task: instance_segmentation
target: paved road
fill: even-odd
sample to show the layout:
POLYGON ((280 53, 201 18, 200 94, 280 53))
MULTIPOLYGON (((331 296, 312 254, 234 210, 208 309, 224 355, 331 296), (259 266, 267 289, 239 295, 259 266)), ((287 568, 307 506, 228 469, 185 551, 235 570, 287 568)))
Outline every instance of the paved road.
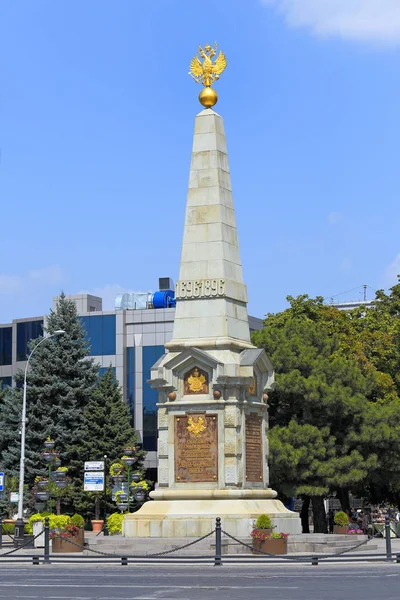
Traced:
POLYGON ((380 597, 386 600, 398 600, 400 596, 400 565, 372 564, 360 565, 302 566, 232 566, 214 567, 201 565, 175 566, 72 566, 55 565, 39 566, 22 566, 0 565, 0 598, 10 600, 177 600, 259 600, 269 598, 276 600, 373 600, 380 597))

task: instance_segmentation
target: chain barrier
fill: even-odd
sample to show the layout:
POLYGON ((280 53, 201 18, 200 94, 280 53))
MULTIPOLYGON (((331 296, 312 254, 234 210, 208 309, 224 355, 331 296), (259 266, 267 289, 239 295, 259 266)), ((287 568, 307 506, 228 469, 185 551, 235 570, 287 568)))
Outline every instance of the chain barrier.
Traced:
POLYGON ((14 537, 8 532, 4 530, 4 526, 2 524, 2 535, 4 536, 8 536, 14 543, 14 537))
POLYGON ((215 529, 209 533, 191 542, 180 547, 153 554, 146 556, 153 557, 162 556, 168 554, 181 550, 196 544, 201 541, 208 538, 209 537, 215 533, 215 529))
POLYGON ((336 553, 320 555, 321 554, 311 554, 307 556, 301 557, 294 557, 283 555, 277 555, 259 550, 248 544, 238 539, 226 532, 227 531, 222 530, 222 533, 236 542, 250 549, 254 552, 265 555, 275 558, 280 558, 285 560, 289 560, 301 562, 309 562, 311 558, 314 559, 322 560, 325 558, 337 557, 352 551, 366 544, 372 540, 382 535, 382 532, 378 532, 372 537, 357 544, 357 545, 347 548, 340 552, 336 553))
POLYGON ((300 557, 292 557, 284 555, 278 555, 270 553, 254 548, 253 546, 246 543, 231 535, 224 530, 220 530, 225 536, 246 547, 250 549, 254 552, 274 558, 278 558, 286 560, 302 562, 310 562, 310 556, 300 557))
MULTIPOLYGON (((209 533, 189 543, 182 546, 161 552, 152 554, 146 555, 145 554, 146 558, 154 558, 176 552, 191 546, 209 537, 215 533, 215 529, 209 533)), ((88 551, 105 556, 112 557, 118 556, 117 555, 110 553, 103 552, 90 548, 81 545, 75 542, 69 537, 62 535, 62 532, 53 536, 53 540, 55 536, 56 537, 65 540, 69 542, 75 546, 88 551)), ((133 558, 136 556, 132 555, 130 556, 133 558)))
POLYGON ((34 541, 36 539, 41 536, 44 532, 45 531, 43 527, 42 531, 35 536, 34 537, 24 544, 5 553, 0 554, 0 558, 11 554, 18 551, 27 546, 31 545, 34 541))

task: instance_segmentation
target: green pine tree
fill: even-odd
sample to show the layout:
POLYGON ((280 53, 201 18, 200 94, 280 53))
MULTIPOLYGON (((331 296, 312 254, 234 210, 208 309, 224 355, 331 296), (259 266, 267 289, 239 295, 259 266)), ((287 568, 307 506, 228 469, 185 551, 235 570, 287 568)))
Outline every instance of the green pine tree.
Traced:
POLYGON ((400 403, 391 377, 377 369, 356 329, 362 327, 357 316, 323 305, 322 298, 310 299, 306 296, 295 298, 288 297, 290 308, 276 315, 268 315, 263 330, 254 334, 254 341, 269 353, 277 374, 277 386, 270 395, 271 484, 311 498, 313 506, 315 531, 322 532, 326 530, 326 524, 323 498, 329 492, 336 491, 344 509, 349 509, 349 491, 365 492, 373 480, 382 473, 382 468, 387 462, 387 448, 392 443, 392 463, 395 454, 400 452, 400 437, 396 424, 400 418, 400 403), (306 435, 308 425, 315 428, 314 434, 306 435), (381 425, 373 431, 373 418, 381 425), (329 454, 321 454, 324 445, 330 450, 329 454), (318 429, 323 437, 316 435, 318 429))
MULTIPOLYGON (((126 446, 138 446, 138 440, 134 430, 131 425, 131 417, 128 406, 123 402, 121 389, 111 366, 100 379, 83 412, 83 423, 79 439, 73 449, 74 453, 78 457, 81 465, 85 461, 102 460, 106 454, 108 466, 123 456, 123 451, 126 446)), ((100 495, 95 493, 79 492, 75 494, 74 505, 77 510, 86 516, 93 513, 95 507, 98 514, 100 495)), ((143 463, 146 453, 143 449, 136 452, 137 461, 132 469, 143 474, 143 463)))
MULTIPOLYGON (((73 449, 79 439, 83 423, 83 412, 90 399, 98 379, 98 367, 89 356, 89 349, 82 326, 77 314, 75 303, 67 299, 63 292, 59 298, 56 309, 51 311, 47 320, 46 331, 50 336, 55 330, 64 330, 65 333, 43 343, 35 351, 31 358, 27 381, 26 473, 25 480, 32 487, 35 475, 47 473, 45 463, 41 457, 44 442, 48 436, 55 440, 57 449, 61 452, 62 465, 71 466, 69 473, 75 483, 81 476, 81 469, 78 468, 79 458, 73 449)), ((19 372, 15 379, 20 386, 23 382, 23 373, 19 372)), ((35 349, 41 338, 31 342, 30 349, 35 349)), ((16 390, 16 394, 22 395, 22 390, 16 390)))

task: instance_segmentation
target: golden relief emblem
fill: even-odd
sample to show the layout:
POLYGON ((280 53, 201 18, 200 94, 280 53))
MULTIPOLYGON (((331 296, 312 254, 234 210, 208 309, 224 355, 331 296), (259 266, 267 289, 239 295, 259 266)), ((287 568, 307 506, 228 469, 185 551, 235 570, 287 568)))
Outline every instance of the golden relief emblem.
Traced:
POLYGON ((209 108, 216 104, 218 97, 217 93, 211 87, 214 82, 218 80, 220 75, 225 69, 227 65, 227 61, 224 54, 221 50, 213 64, 212 60, 217 51, 217 43, 212 47, 208 44, 203 48, 199 46, 200 59, 198 55, 193 58, 190 64, 190 70, 189 74, 197 83, 201 83, 206 89, 199 94, 199 99, 202 105, 209 108), (200 58, 204 60, 202 62, 200 58))
POLYGON ((206 381, 206 379, 204 375, 200 374, 198 369, 196 368, 193 372, 193 374, 188 377, 188 383, 190 391, 194 393, 198 393, 202 391, 203 390, 203 386, 206 381))
POLYGON ((247 393, 248 397, 257 395, 257 381, 255 376, 253 376, 253 380, 251 385, 249 387, 247 393))
POLYGON ((204 424, 205 420, 201 417, 198 417, 197 421, 195 422, 192 417, 188 417, 188 423, 187 430, 194 435, 197 436, 204 432, 206 430, 206 426, 204 424))

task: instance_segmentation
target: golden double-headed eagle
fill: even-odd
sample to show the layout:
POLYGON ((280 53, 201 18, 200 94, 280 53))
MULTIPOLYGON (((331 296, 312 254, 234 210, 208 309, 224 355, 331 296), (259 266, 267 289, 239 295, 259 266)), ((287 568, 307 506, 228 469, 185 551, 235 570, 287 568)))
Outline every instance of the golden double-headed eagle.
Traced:
POLYGON ((206 426, 204 424, 204 420, 202 417, 198 417, 197 421, 195 422, 192 417, 189 417, 188 422, 187 430, 194 435, 197 436, 204 432, 206 430, 206 426))
POLYGON ((208 44, 203 48, 199 45, 199 54, 203 61, 202 63, 197 54, 191 61, 189 73, 197 83, 201 83, 206 87, 211 87, 214 82, 218 80, 220 75, 225 69, 227 65, 227 61, 225 56, 221 50, 213 64, 212 59, 216 54, 217 50, 217 43, 212 47, 208 44))

